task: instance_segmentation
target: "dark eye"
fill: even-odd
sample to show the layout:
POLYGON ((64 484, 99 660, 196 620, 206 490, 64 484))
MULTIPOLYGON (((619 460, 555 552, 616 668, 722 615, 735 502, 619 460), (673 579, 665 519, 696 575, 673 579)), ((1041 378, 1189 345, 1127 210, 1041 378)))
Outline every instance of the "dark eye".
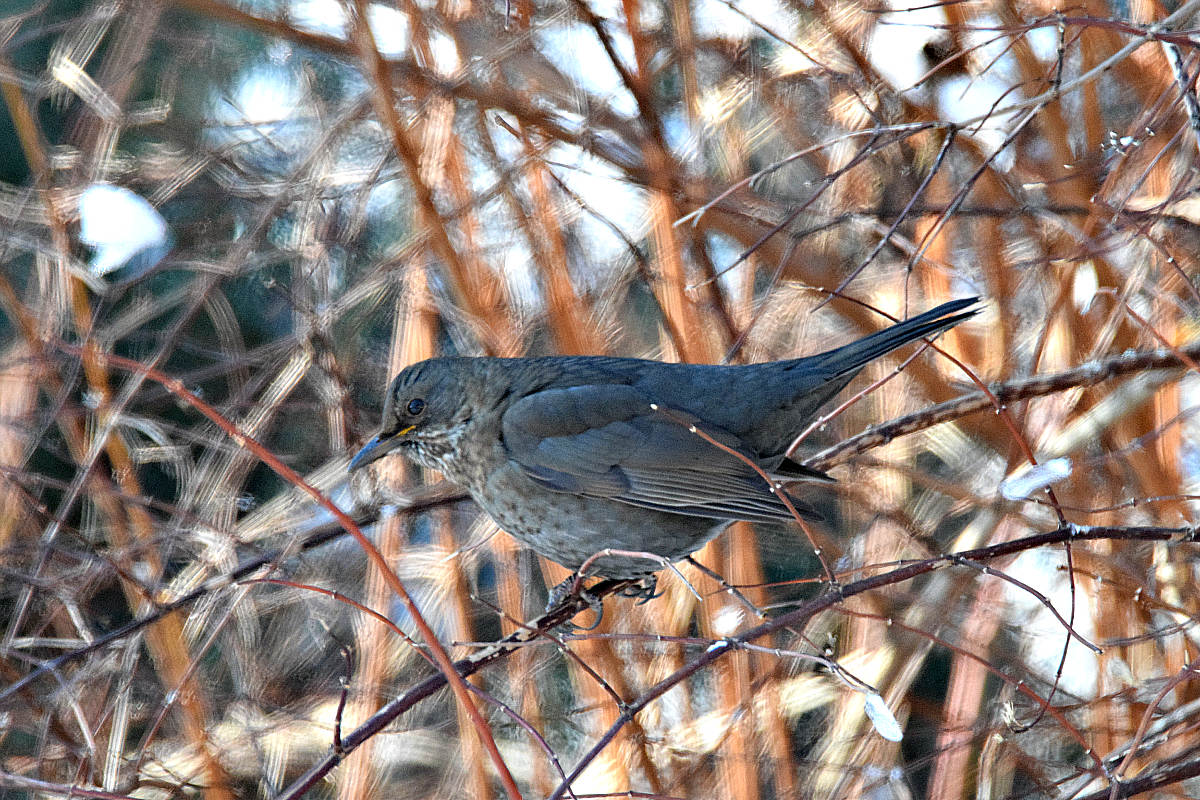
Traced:
POLYGON ((409 415, 416 416, 421 414, 425 408, 426 404, 424 400, 419 398, 411 399, 406 407, 406 409, 409 415))

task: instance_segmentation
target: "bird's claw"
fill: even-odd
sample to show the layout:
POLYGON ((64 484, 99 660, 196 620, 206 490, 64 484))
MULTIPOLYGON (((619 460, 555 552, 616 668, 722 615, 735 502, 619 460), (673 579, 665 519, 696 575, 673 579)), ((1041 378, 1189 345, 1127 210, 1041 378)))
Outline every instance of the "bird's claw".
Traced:
POLYGON ((638 598, 638 605, 644 604, 664 594, 657 589, 657 576, 652 574, 643 577, 635 584, 619 591, 619 596, 634 598, 638 598))
POLYGON ((549 612, 573 597, 579 597, 595 615, 595 621, 589 626, 580 626, 568 620, 560 626, 571 632, 585 632, 594 630, 600 625, 603 615, 603 606, 601 598, 592 593, 582 584, 577 573, 573 573, 550 590, 548 597, 545 612, 549 612))

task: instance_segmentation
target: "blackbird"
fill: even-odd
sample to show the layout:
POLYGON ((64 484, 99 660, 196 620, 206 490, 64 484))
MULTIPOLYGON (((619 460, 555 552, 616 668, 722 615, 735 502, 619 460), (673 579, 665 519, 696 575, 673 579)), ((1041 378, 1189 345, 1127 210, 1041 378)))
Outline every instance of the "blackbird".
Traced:
MULTIPOLYGON (((676 562, 704 545, 735 520, 783 522, 793 517, 771 485, 746 462, 700 437, 691 426, 756 464, 779 484, 832 479, 785 456, 790 441, 866 364, 915 339, 931 337, 975 315, 977 297, 951 301, 847 345, 810 357, 747 365, 699 365, 597 356, 523 358, 437 357, 406 367, 391 383, 384 405, 382 428, 353 458, 348 469, 354 471, 395 450, 465 488, 499 526, 535 551, 575 571, 592 556, 606 549, 652 554, 676 562)), ((606 555, 592 563, 588 573, 622 579, 648 579, 664 562, 625 555, 606 555)), ((812 506, 788 494, 799 514, 818 519, 812 506)))

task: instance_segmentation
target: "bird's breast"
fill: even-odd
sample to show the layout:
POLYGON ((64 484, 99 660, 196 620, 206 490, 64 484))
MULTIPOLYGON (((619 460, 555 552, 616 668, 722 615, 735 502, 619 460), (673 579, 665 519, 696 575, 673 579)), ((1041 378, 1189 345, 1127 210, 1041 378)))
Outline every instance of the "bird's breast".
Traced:
MULTIPOLYGON (((549 490, 530 480, 519 466, 508 462, 493 471, 481 487, 467 487, 475 500, 502 529, 539 553, 573 570, 602 550, 653 553, 675 562, 702 546, 729 525, 728 520, 681 515, 637 507, 611 499, 549 490)), ((594 573, 614 577, 639 577, 661 569, 661 563, 641 558, 609 556, 596 565, 594 573)))
POLYGON ((459 485, 475 494, 486 484, 490 475, 507 460, 498 429, 485 426, 467 424, 435 435, 421 436, 405 452, 416 462, 427 468, 437 470, 448 480, 459 485))

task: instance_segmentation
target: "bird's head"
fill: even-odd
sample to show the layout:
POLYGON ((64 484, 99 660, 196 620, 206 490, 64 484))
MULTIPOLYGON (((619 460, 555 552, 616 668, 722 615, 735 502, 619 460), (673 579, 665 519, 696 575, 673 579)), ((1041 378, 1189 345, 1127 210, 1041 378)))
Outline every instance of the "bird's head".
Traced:
POLYGON ((467 385, 471 383, 471 359, 439 358, 421 362, 405 368, 392 380, 385 401, 380 432, 370 439, 352 459, 348 468, 353 472, 401 447, 403 453, 424 466, 444 470, 442 461, 463 432, 470 418, 470 409, 465 397, 467 385))

